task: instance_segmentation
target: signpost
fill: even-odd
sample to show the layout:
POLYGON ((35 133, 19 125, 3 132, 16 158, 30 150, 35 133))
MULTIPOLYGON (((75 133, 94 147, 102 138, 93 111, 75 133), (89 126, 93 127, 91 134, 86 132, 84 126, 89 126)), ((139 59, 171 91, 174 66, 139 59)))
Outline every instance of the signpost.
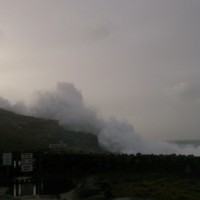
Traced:
POLYGON ((33 154, 31 153, 22 153, 21 156, 21 171, 24 172, 32 172, 33 170, 33 154))
POLYGON ((12 153, 3 153, 3 165, 6 166, 11 166, 12 164, 12 153))
POLYGON ((12 164, 12 153, 3 153, 2 160, 3 158, 3 166, 5 166, 5 172, 6 178, 9 178, 10 176, 10 172, 12 164))

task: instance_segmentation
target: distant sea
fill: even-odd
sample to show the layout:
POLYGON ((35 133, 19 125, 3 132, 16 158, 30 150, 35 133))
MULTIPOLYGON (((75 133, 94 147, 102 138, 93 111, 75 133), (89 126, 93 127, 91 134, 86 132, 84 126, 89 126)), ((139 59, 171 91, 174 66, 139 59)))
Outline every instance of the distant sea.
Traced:
POLYGON ((168 141, 168 142, 176 144, 183 147, 184 146, 190 145, 195 147, 200 146, 200 140, 177 140, 173 141, 168 141))

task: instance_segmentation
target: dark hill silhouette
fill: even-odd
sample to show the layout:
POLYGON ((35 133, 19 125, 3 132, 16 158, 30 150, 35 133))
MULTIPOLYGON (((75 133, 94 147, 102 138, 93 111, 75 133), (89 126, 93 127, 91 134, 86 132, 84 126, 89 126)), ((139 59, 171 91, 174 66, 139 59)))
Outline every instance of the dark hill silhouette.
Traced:
POLYGON ((65 129, 59 125, 58 121, 52 120, 41 119, 33 117, 20 115, 0 108, 0 151, 37 150, 48 149, 49 144, 60 143, 65 143, 67 150, 87 151, 92 152, 98 152, 102 151, 101 147, 99 146, 97 138, 94 134, 81 132, 70 131, 65 129))

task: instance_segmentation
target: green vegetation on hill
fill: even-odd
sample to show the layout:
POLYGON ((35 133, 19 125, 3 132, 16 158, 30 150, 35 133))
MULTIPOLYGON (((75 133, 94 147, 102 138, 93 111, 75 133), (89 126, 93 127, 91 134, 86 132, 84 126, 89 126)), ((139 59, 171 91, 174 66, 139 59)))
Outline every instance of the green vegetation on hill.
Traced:
POLYGON ((37 150, 48 149, 49 144, 62 143, 66 144, 66 149, 69 150, 88 151, 97 152, 102 151, 98 143, 97 137, 95 135, 88 133, 78 132, 65 130, 64 128, 59 125, 58 121, 41 119, 33 117, 20 115, 14 113, 0 108, 0 151, 37 150))

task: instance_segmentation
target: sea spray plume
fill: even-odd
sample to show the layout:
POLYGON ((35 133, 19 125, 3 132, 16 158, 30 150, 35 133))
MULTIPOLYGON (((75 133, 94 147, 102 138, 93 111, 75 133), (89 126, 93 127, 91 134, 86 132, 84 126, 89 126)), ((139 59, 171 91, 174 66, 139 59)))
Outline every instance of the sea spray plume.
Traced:
POLYGON ((3 108, 7 110, 11 110, 11 105, 9 101, 1 97, 0 98, 0 108, 3 108))
POLYGON ((15 104, 11 105, 11 110, 16 113, 23 115, 28 116, 30 115, 30 111, 28 107, 26 106, 25 102, 21 101, 16 102, 15 104))
POLYGON ((75 88, 73 84, 69 83, 65 83, 59 82, 57 86, 55 91, 38 92, 36 96, 36 100, 33 106, 31 106, 32 115, 38 117, 50 119, 54 119, 58 120, 60 124, 67 129, 78 131, 82 131, 95 133, 99 132, 100 129, 104 121, 99 119, 95 111, 91 108, 87 107, 84 103, 83 98, 80 92, 75 88))
MULTIPOLYGON (((100 144, 106 149, 113 152, 130 153, 137 153, 152 154, 150 153, 159 154, 164 154, 181 153, 182 151, 177 145, 168 143, 166 142, 159 142, 143 139, 140 134, 136 132, 132 124, 131 124, 126 121, 120 121, 114 118, 113 118, 111 119, 105 123, 105 125, 102 129, 98 137, 99 139, 100 144)), ((185 148, 185 154, 187 154, 187 150, 185 148)))
POLYGON ((107 121, 105 121, 97 115, 97 114, 92 108, 85 105, 81 92, 76 89, 73 84, 69 83, 58 83, 55 91, 51 91, 41 92, 37 92, 37 97, 35 102, 31 106, 27 107, 24 102, 19 102, 12 104, 7 100, 0 98, 0 107, 9 110, 16 112, 20 114, 30 115, 43 118, 50 119, 57 119, 64 128, 74 130, 76 131, 89 132, 96 134, 98 138, 100 145, 111 152, 124 153, 165 154, 184 154, 186 155, 191 154, 196 155, 200 155, 200 147, 195 148, 191 146, 189 146, 182 148, 175 144, 171 144, 166 142, 160 142, 151 140, 147 140, 135 131, 133 125, 125 121, 121 121, 114 118, 107 121))
POLYGON ((45 118, 58 120, 61 125, 67 129, 78 131, 85 131, 93 133, 97 135, 100 145, 106 149, 113 152, 132 153, 144 153, 148 154, 152 153, 157 154, 173 154, 171 153, 188 154, 192 153, 194 154, 198 154, 199 150, 191 147, 184 148, 180 148, 176 145, 165 142, 160 142, 148 140, 145 139, 139 134, 135 131, 133 125, 125 121, 121 121, 113 118, 108 121, 105 121, 99 117, 94 110, 89 107, 85 105, 81 92, 76 89, 73 84, 69 83, 58 83, 55 91, 47 92, 37 92, 37 99, 34 105, 31 110, 34 116, 45 118))
POLYGON ((132 154, 130 153, 137 154, 135 153, 152 154, 181 154, 188 155, 192 154, 198 156, 200 155, 200 147, 196 147, 196 148, 190 145, 188 145, 184 147, 179 147, 178 145, 166 142, 162 142, 143 138, 142 136, 135 131, 133 125, 129 123, 126 121, 120 121, 114 118, 113 118, 106 122, 105 122, 104 126, 98 136, 99 142, 104 148, 112 152, 118 152, 132 154))
POLYGON ((113 152, 134 153, 141 152, 143 148, 143 142, 141 136, 135 132, 134 128, 132 125, 125 121, 120 121, 114 118, 112 118, 103 125, 105 125, 102 129, 99 135, 99 141, 102 146, 108 150, 112 151, 113 152))
POLYGON ((13 104, 11 104, 9 100, 3 99, 5 98, 0 97, 0 108, 3 108, 9 111, 15 112, 15 113, 23 115, 30 115, 30 112, 28 108, 24 102, 22 101, 17 102, 13 104))

